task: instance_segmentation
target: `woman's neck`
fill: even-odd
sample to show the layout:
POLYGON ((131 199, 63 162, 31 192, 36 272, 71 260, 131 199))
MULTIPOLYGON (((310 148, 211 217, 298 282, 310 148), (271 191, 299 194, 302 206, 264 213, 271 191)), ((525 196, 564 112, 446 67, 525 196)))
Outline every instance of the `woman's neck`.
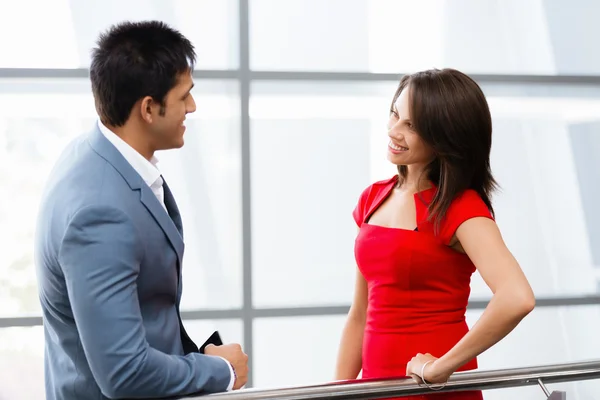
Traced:
POLYGON ((412 165, 407 167, 407 174, 405 178, 400 177, 399 185, 403 190, 411 192, 418 192, 430 188, 432 185, 428 178, 427 174, 424 167, 412 166, 412 165))

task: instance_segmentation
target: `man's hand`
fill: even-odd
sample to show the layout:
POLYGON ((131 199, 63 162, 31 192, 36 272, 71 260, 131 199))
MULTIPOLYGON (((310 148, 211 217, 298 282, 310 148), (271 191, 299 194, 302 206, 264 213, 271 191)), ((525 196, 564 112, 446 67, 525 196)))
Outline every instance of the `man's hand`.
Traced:
POLYGON ((248 379, 248 374, 249 370, 248 365, 248 357, 242 350, 241 346, 238 344, 230 344, 219 346, 215 346, 211 344, 205 348, 204 353, 207 355, 223 357, 225 359, 231 364, 234 370, 236 377, 233 387, 233 391, 239 389, 245 385, 248 379))

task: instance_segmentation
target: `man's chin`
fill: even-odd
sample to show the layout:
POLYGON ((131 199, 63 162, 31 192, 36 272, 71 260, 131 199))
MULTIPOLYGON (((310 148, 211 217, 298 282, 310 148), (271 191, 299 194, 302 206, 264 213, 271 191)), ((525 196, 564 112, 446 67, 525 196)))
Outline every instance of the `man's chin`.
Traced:
POLYGON ((184 146, 184 142, 183 138, 177 141, 173 141, 167 144, 166 144, 160 148, 157 149, 157 151, 164 151, 178 149, 182 148, 184 146))
POLYGON ((172 138, 172 142, 170 144, 172 149, 175 149, 183 147, 185 142, 184 135, 182 134, 179 135, 172 138))

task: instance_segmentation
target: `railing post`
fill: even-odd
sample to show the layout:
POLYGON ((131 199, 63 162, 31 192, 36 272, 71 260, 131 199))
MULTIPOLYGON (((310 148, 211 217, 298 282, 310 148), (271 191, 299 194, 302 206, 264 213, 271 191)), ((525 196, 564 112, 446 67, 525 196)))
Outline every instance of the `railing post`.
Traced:
POLYGON ((538 378, 537 381, 539 385, 543 391, 546 396, 550 397, 551 395, 550 391, 548 390, 541 379, 542 378, 538 378))
POLYGON ((541 378, 537 380, 537 381, 539 385, 544 392, 544 394, 549 397, 547 397, 547 400, 566 400, 566 392, 558 391, 553 391, 551 394, 550 392, 547 388, 543 382, 541 378))

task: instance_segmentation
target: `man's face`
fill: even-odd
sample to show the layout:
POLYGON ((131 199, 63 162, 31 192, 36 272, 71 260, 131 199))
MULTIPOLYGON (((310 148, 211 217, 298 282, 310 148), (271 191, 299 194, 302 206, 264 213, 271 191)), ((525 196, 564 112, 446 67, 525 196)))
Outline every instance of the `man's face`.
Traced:
POLYGON ((166 95, 164 103, 164 107, 152 123, 150 127, 155 150, 166 150, 176 148, 181 148, 184 144, 184 134, 186 129, 184 122, 188 113, 193 113, 196 109, 196 105, 192 95, 191 90, 194 85, 190 71, 182 74, 178 76, 177 83, 166 95))

